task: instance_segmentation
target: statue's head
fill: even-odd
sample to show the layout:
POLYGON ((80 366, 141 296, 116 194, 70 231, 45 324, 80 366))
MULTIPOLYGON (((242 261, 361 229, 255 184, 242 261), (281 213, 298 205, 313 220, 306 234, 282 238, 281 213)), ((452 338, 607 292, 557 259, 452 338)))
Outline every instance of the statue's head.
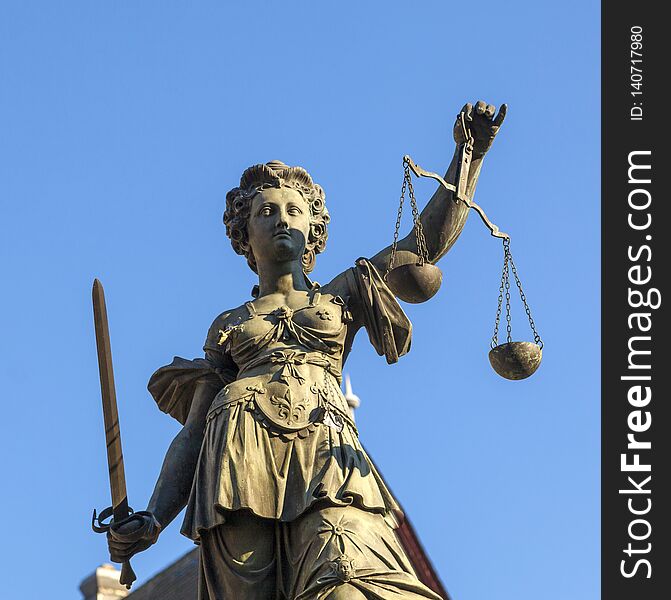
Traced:
POLYGON ((321 187, 313 182, 309 174, 302 167, 291 167, 279 161, 272 161, 265 164, 257 164, 245 170, 238 186, 226 194, 226 208, 223 218, 227 234, 236 253, 245 256, 250 267, 257 273, 257 257, 270 256, 283 260, 300 259, 305 273, 313 271, 317 254, 324 251, 328 235, 327 226, 330 219, 325 203, 325 196, 321 187))

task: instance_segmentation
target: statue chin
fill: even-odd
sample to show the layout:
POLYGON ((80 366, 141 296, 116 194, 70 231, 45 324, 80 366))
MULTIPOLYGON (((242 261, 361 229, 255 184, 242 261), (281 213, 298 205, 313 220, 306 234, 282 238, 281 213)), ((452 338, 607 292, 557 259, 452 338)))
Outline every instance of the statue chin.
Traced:
POLYGON ((297 260, 302 256, 303 248, 298 248, 294 240, 287 237, 279 237, 274 238, 273 249, 273 258, 279 261, 297 260))

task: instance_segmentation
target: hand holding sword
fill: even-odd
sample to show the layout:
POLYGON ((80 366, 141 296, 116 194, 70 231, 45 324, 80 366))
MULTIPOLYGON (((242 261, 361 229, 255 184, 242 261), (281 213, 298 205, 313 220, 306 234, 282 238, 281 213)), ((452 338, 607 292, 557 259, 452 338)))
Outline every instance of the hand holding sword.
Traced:
POLYGON ((146 511, 135 512, 129 507, 126 489, 124 467, 115 389, 108 321, 103 287, 99 280, 95 279, 92 292, 96 341, 100 378, 112 505, 104 510, 98 515, 93 511, 92 529, 99 533, 106 533, 112 561, 123 563, 119 582, 129 589, 136 578, 129 561, 132 555, 152 545, 158 537, 161 526, 151 513, 146 511))

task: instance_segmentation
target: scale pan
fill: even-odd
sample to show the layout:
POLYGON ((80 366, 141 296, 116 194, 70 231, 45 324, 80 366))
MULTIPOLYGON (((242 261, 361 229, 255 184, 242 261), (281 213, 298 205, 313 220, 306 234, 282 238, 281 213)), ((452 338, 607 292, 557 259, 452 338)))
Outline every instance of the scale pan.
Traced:
POLYGON ((440 287, 442 282, 442 272, 438 267, 430 263, 426 263, 422 265, 416 264, 408 264, 397 267, 391 270, 387 276, 387 283, 390 289, 402 300, 409 303, 421 303, 427 301, 436 294, 440 287))
POLYGON ((497 346, 489 352, 489 359, 493 369, 501 376, 509 380, 519 380, 527 378, 533 374, 539 366, 542 358, 542 349, 536 344, 532 342, 509 342, 497 346))

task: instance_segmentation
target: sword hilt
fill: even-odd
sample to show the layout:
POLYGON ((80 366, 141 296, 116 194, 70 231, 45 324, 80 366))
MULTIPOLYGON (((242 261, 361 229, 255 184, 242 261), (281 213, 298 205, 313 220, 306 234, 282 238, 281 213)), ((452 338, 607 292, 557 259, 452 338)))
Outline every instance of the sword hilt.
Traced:
MULTIPOLYGON (((113 507, 108 507, 98 514, 94 508, 92 519, 92 529, 97 533, 107 533, 115 526, 135 520, 142 520, 142 512, 136 514, 131 507, 126 507, 127 515, 119 520, 119 511, 113 507)), ((133 570, 129 560, 122 563, 119 581, 123 585, 130 590, 133 583, 137 578, 133 570)), ((143 532, 143 528, 136 533, 143 532)))

